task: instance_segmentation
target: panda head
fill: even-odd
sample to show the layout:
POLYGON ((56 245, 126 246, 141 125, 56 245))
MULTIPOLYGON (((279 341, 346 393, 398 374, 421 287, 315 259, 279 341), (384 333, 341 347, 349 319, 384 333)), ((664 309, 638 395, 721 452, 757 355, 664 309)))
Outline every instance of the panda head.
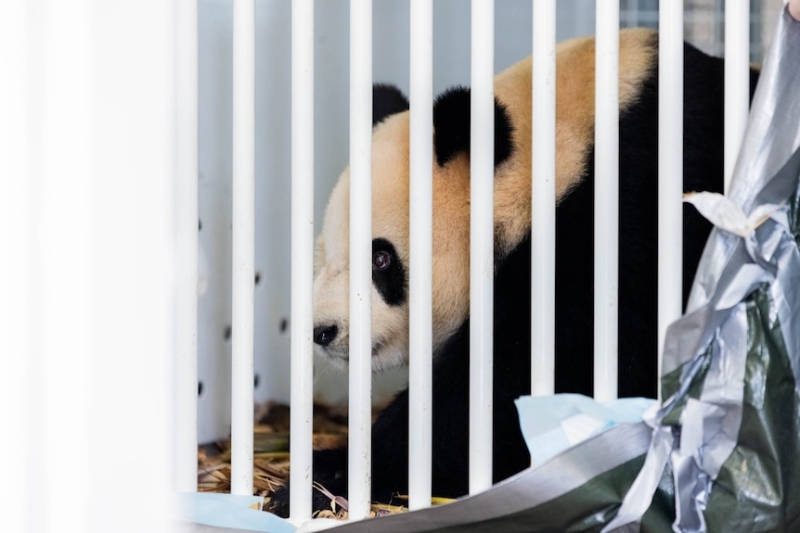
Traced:
MULTIPOLYGON (((376 84, 373 93, 372 193, 372 340, 373 370, 379 371, 401 366, 408 361, 409 304, 408 299, 409 265, 409 123, 408 101, 397 88, 376 84)), ((438 98, 434 107, 434 143, 433 186, 434 205, 433 240, 433 344, 435 352, 467 318, 469 305, 469 159, 470 98, 468 89, 451 89, 438 98)), ((325 214, 322 232, 317 240, 314 289, 314 339, 316 353, 342 366, 346 365, 349 357, 349 170, 345 169, 333 190, 325 214)), ((511 131, 510 120, 502 105, 496 103, 496 163, 509 159, 511 131)))
MULTIPOLYGON (((373 222, 372 229, 372 333, 373 371, 379 371, 399 366, 408 362, 409 190, 409 104, 398 88, 376 85, 373 94, 372 197, 373 222)), ((470 90, 456 87, 438 96, 433 108, 434 136, 433 186, 432 328, 434 355, 469 316, 470 118, 470 90)), ((526 58, 495 77, 495 179, 494 208, 496 265, 531 232, 531 60, 526 58)), ((349 357, 349 171, 345 169, 332 193, 316 248, 314 292, 314 338, 317 354, 345 366, 349 357)), ((559 201, 583 179, 592 148, 594 129, 594 40, 587 37, 562 43, 557 51, 556 172, 556 196, 559 201)), ((625 30, 620 36, 620 98, 621 110, 634 101, 653 63, 655 34, 648 30, 625 30)))

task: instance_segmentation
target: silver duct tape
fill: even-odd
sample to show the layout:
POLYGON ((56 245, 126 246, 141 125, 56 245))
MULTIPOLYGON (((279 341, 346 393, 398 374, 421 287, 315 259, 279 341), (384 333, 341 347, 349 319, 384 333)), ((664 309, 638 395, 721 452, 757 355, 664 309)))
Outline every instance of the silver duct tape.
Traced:
MULTIPOLYGON (((791 161, 800 143, 800 99, 797 95, 800 84, 800 71, 797 60, 800 55, 800 23, 794 21, 785 8, 779 21, 775 36, 764 62, 758 86, 753 99, 747 128, 732 179, 729 197, 749 214, 755 204, 779 203, 796 190, 790 175, 794 174, 795 186, 800 160, 791 161)), ((720 282, 722 272, 738 243, 736 237, 715 230, 704 252, 687 307, 690 312, 706 304, 720 282)))
POLYGON ((698 358, 705 352, 715 336, 718 329, 727 318, 734 307, 748 294, 763 283, 771 282, 775 277, 759 265, 754 264, 742 239, 737 238, 739 242, 732 250, 729 262, 721 272, 719 282, 707 304, 686 315, 668 327, 664 350, 663 373, 667 374, 682 367, 681 388, 676 394, 675 398, 667 399, 665 412, 671 410, 670 405, 684 398, 686 388, 690 385, 690 381, 697 371, 696 365, 698 358), (695 365, 686 366, 690 361, 695 365))
POLYGON ((675 441, 671 428, 664 426, 657 426, 653 432, 645 462, 642 468, 624 498, 620 509, 614 519, 605 526, 601 533, 613 532, 624 533, 639 531, 641 519, 651 504, 653 496, 658 488, 663 473, 672 451, 675 441))
POLYGON ((669 330, 665 357, 672 357, 671 370, 681 365, 680 387, 647 422, 654 430, 645 464, 627 495, 617 516, 603 531, 628 531, 631 524, 638 524, 654 494, 668 458, 672 466, 676 496, 676 514, 675 531, 690 533, 706 531, 703 515, 714 480, 735 446, 741 425, 743 386, 747 353, 747 327, 746 306, 741 302, 762 283, 769 283, 771 295, 776 303, 775 312, 782 325, 781 330, 795 378, 795 390, 800 394, 800 252, 786 221, 785 206, 754 233, 741 241, 732 257, 741 261, 727 266, 717 290, 708 304, 673 324, 669 330), (668 450, 664 444, 673 440, 676 429, 664 423, 665 417, 682 408, 680 419, 680 445, 668 450), (704 380, 699 401, 689 397, 689 390, 698 379, 704 380), (688 342, 697 347, 694 357, 685 362, 680 351, 688 342))
POLYGON ((645 454, 650 438, 649 428, 643 423, 616 426, 560 454, 540 466, 528 469, 496 485, 486 492, 463 498, 443 506, 347 524, 330 530, 343 533, 370 533, 376 531, 387 533, 418 533, 445 530, 451 533, 463 531, 496 533, 496 531, 531 531, 531 524, 502 522, 504 517, 514 516, 561 497, 583 486, 595 478, 645 454))
POLYGON ((721 327, 711 346, 711 363, 705 378, 700 399, 688 398, 681 420, 680 446, 673 452, 671 460, 673 469, 676 498, 676 518, 673 529, 685 533, 693 533, 707 531, 703 514, 709 499, 712 481, 716 478, 724 462, 735 448, 742 420, 742 407, 747 349, 747 320, 745 304, 741 303, 733 309, 729 318, 721 327))
POLYGON ((791 366, 795 379, 795 392, 800 397, 800 256, 796 242, 785 238, 781 243, 777 261, 777 278, 770 288, 770 293, 781 324, 781 330, 791 366))
MULTIPOLYGON (((687 314, 668 328, 663 360, 664 376, 680 368, 680 382, 676 390, 646 422, 652 427, 652 437, 645 463, 624 499, 617 516, 603 529, 603 533, 637 531, 668 461, 674 476, 676 518, 672 529, 677 532, 700 533, 707 531, 703 513, 709 500, 714 481, 736 445, 742 419, 743 385, 747 352, 747 320, 744 299, 763 283, 768 282, 794 376, 796 392, 800 395, 800 253, 787 221, 785 206, 744 239, 721 228, 715 228, 704 251, 687 308, 687 314), (699 401, 689 397, 689 389, 702 377, 703 383, 699 401), (665 417, 680 412, 680 427, 664 423, 665 417)), ((797 193, 800 176, 800 41, 800 24, 792 20, 784 10, 755 95, 747 131, 734 174, 730 197, 746 213, 765 203, 782 203, 797 193)))
MULTIPOLYGON (((704 361, 704 357, 697 357, 684 367, 680 388, 652 418, 646 418, 646 422, 653 427, 652 439, 644 465, 626 496, 616 517, 603 529, 603 533, 612 532, 637 531, 643 516, 649 507, 667 463, 671 463, 674 480, 676 507, 675 531, 690 533, 706 531, 703 513, 710 494, 711 483, 734 448, 741 423, 741 414, 747 340, 747 325, 745 305, 740 303, 733 308, 727 320, 717 330, 705 354, 710 354, 710 362, 704 361), (705 378, 700 400, 689 397, 689 387, 705 368, 705 378), (675 427, 663 423, 664 419, 675 410, 682 408, 679 432, 675 427), (676 437, 680 445, 675 445, 676 437)), ((739 285, 743 292, 750 283, 739 285)))

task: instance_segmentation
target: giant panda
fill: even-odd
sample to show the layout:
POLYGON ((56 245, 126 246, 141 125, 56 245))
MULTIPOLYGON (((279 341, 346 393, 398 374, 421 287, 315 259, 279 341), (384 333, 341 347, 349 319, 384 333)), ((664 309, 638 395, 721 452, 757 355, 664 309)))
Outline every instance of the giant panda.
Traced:
MULTIPOLYGON (((470 112, 470 89, 458 87, 445 92, 434 102, 433 225, 433 495, 454 498, 468 493, 470 112)), ((513 400, 530 392, 531 58, 526 58, 495 77, 494 436, 493 477, 496 483, 530 465, 513 400)), ((657 64, 658 34, 652 30, 634 29, 620 32, 619 83, 620 242, 619 277, 619 395, 655 397, 657 377, 657 64)), ((581 38, 563 42, 557 47, 556 172, 556 391, 593 394, 593 172, 595 39, 581 38)), ((408 362, 409 188, 409 104, 397 88, 376 85, 374 92, 373 167, 372 367, 376 372, 408 362)), ((723 190, 723 62, 685 44, 684 139, 684 190, 723 190)), ((331 194, 318 244, 314 297, 314 339, 318 354, 346 367, 348 356, 349 175, 346 169, 331 194)), ((390 502, 396 494, 407 494, 408 458, 408 390, 401 392, 379 415, 372 428, 372 496, 375 501, 390 502)), ((347 451, 342 448, 314 452, 314 479, 335 495, 347 495, 347 451)), ((688 207, 684 212, 684 304, 710 225, 688 207)), ((288 513, 288 487, 273 493, 271 508, 284 516, 288 513)), ((315 490, 314 509, 330 508, 330 500, 315 490)), ((751 72, 751 94, 758 76, 751 72)))

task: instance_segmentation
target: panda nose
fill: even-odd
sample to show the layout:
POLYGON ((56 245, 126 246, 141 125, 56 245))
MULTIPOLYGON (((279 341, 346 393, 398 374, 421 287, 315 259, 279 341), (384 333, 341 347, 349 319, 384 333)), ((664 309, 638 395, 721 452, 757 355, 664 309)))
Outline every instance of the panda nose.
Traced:
POLYGON ((314 328, 314 342, 324 347, 328 346, 335 338, 338 332, 338 326, 332 325, 330 326, 320 326, 314 328))

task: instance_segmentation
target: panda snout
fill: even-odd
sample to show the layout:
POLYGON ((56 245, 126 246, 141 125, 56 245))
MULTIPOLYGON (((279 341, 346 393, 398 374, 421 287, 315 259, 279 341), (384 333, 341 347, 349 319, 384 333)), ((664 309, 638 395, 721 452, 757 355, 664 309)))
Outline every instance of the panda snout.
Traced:
POLYGON ((338 327, 335 325, 323 325, 314 328, 313 334, 314 342, 323 347, 327 347, 335 339, 338 332, 338 327))

